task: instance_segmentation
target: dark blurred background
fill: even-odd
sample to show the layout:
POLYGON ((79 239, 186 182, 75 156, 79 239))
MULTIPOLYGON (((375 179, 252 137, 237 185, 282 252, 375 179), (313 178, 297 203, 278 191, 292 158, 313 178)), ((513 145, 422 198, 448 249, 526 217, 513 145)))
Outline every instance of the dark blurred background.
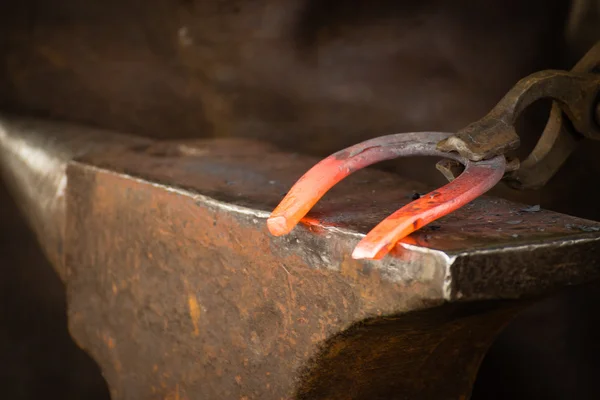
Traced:
MULTIPOLYGON (((364 139, 388 133, 419 130, 455 130, 484 115, 519 78, 542 68, 569 68, 598 37, 598 5, 596 0, 502 0, 415 1, 268 0, 174 1, 106 0, 3 0, 0 4, 0 110, 72 121, 139 135, 160 138, 211 136, 248 136, 272 142, 283 148, 322 156, 364 139)), ((108 399, 108 392, 97 365, 72 342, 67 331, 65 288, 44 258, 4 187, 0 185, 0 399, 108 399)), ((475 390, 474 399, 600 399, 596 381, 600 368, 596 318, 600 298, 595 287, 558 295, 525 312, 503 333, 486 357, 475 390)), ((498 188, 497 195, 596 220, 600 219, 596 186, 580 184, 581 180, 600 176, 596 143, 576 153, 557 177, 543 191, 523 193, 498 188)), ((442 181, 433 167, 417 159, 386 165, 404 176, 436 184, 442 181)), ((523 152, 531 148, 539 135, 548 108, 540 104, 522 124, 523 152)))

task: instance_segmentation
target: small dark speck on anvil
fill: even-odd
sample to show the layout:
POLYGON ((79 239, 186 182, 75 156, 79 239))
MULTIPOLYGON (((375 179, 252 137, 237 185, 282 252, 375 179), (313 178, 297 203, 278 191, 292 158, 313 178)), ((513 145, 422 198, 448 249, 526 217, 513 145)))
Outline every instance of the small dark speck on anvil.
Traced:
POLYGON ((537 212, 541 211, 541 209, 540 205, 532 205, 534 206, 527 207, 520 210, 520 211, 527 212, 537 212))
POLYGON ((579 225, 569 224, 565 224, 565 228, 570 229, 578 229, 585 232, 596 232, 600 231, 600 227, 598 227, 579 225))
POLYGON ((506 221, 506 223, 511 225, 515 225, 519 224, 523 222, 523 220, 513 220, 509 221, 506 221))

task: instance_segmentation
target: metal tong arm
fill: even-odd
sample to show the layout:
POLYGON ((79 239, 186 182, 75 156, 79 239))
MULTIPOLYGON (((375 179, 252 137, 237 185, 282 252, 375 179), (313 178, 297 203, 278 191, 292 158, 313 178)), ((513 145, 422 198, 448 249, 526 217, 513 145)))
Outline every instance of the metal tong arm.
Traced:
POLYGON ((599 110, 600 76, 597 72, 600 65, 600 41, 585 55, 571 71, 550 70, 537 72, 519 81, 485 117, 461 130, 455 135, 438 143, 438 150, 449 152, 457 152, 469 160, 478 161, 499 155, 505 155, 519 146, 520 141, 514 127, 515 122, 527 107, 540 99, 549 98, 554 101, 550 117, 537 145, 529 157, 515 171, 508 174, 507 179, 512 186, 522 189, 542 187, 556 172, 576 147, 581 138, 600 139, 600 127, 597 120, 599 110))

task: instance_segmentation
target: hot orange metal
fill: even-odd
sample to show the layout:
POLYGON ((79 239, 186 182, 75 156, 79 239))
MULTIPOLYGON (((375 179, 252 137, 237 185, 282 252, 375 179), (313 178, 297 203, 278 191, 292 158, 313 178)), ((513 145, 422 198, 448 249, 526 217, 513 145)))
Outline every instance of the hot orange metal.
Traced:
POLYGON ((386 255, 394 246, 397 242, 423 226, 452 212, 468 203, 488 191, 502 178, 504 170, 502 169, 478 166, 474 166, 463 172, 457 179, 435 191, 429 193, 401 208, 386 218, 373 229, 358 243, 353 252, 352 257, 356 259, 379 259, 386 255))
POLYGON ((329 189, 355 171, 378 162, 404 156, 428 155, 451 158, 459 161, 465 165, 465 170, 460 176, 450 183, 401 208, 376 226, 356 247, 353 253, 353 258, 379 259, 386 255, 398 241, 425 225, 463 206, 492 188, 503 176, 505 169, 505 160, 502 155, 489 160, 473 163, 455 154, 443 153, 436 149, 437 142, 451 135, 447 133, 431 132, 422 132, 384 136, 369 140, 336 153, 318 163, 299 179, 272 213, 267 222, 270 232, 276 236, 285 235, 291 231, 329 189))

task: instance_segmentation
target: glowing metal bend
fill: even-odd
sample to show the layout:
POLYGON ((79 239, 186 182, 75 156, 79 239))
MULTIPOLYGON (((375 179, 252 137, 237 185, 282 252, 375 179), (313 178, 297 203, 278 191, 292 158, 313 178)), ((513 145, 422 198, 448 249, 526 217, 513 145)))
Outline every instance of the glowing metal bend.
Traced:
POLYGON ((291 231, 329 189, 352 173, 375 163, 400 157, 413 156, 435 156, 454 159, 465 165, 465 170, 459 177, 442 187, 425 195, 403 207, 383 220, 361 240, 354 250, 352 256, 356 259, 379 259, 386 255, 400 240, 423 226, 452 212, 485 193, 499 182, 505 173, 506 163, 504 156, 498 156, 488 160, 472 162, 456 154, 438 151, 436 147, 438 142, 450 136, 450 133, 432 132, 396 134, 371 139, 335 153, 318 163, 300 178, 272 213, 267 222, 269 230, 275 236, 285 235, 291 231))

